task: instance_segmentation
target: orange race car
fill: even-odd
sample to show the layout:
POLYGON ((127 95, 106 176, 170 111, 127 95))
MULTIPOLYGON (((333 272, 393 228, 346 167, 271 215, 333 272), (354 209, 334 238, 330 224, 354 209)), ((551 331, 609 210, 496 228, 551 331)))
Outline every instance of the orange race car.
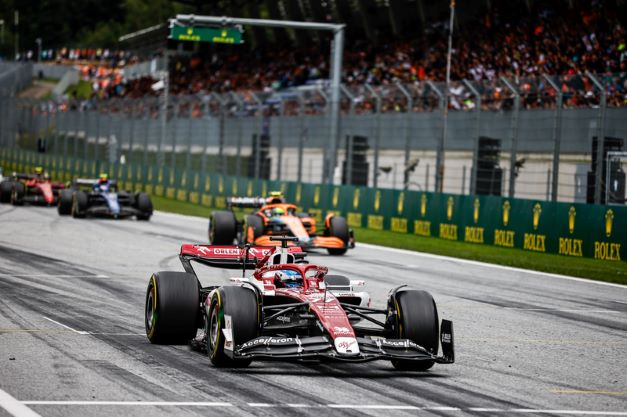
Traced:
POLYGON ((209 242, 214 245, 231 245, 235 240, 239 245, 248 243, 261 246, 276 246, 278 242, 270 240, 270 236, 283 235, 299 238, 293 245, 306 249, 320 248, 325 249, 332 255, 341 255, 346 253, 347 249, 355 247, 353 230, 349 229, 345 218, 331 214, 326 216, 321 234, 315 220, 307 213, 299 212, 297 206, 285 202, 281 194, 274 192, 269 198, 259 197, 233 197, 227 198, 228 211, 216 211, 212 213, 209 222, 209 242), (244 216, 244 220, 238 220, 232 208, 259 208, 257 212, 244 216))

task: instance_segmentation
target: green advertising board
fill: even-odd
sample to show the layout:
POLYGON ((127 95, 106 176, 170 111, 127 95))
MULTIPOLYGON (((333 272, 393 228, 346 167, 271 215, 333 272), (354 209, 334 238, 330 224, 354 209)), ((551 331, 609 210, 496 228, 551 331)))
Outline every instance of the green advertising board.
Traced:
POLYGON ((0 164, 8 176, 11 171, 28 172, 38 165, 60 178, 95 176, 102 171, 124 183, 125 188, 217 208, 225 208, 227 196, 265 196, 271 191, 282 191, 287 200, 307 211, 321 223, 330 212, 346 216, 349 226, 458 241, 478 245, 491 245, 534 252, 559 254, 568 257, 587 257, 606 262, 627 261, 627 206, 552 202, 491 196, 475 196, 348 186, 261 180, 153 165, 108 163, 89 159, 74 159, 64 155, 49 155, 10 148, 0 150, 0 164))
POLYGON ((229 44, 243 44, 242 31, 236 28, 223 28, 201 27, 179 26, 174 26, 170 28, 170 34, 169 38, 180 41, 205 42, 229 44))

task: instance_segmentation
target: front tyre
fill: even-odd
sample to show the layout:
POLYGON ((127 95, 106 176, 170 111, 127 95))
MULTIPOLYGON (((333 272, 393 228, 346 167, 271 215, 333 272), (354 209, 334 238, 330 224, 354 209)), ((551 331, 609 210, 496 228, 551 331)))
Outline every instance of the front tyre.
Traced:
POLYGON ((191 274, 183 272, 177 272, 162 271, 153 274, 150 278, 146 294, 145 315, 145 326, 148 339, 154 344, 185 344, 196 336, 198 326, 199 302, 199 286, 197 278, 191 274))
POLYGON ((5 180, 0 183, 0 203, 10 203, 13 186, 13 181, 9 180, 5 180))
POLYGON ((213 245, 232 245, 236 236, 237 230, 237 223, 234 214, 230 211, 214 211, 210 219, 209 230, 209 242, 213 245))
POLYGON ((73 196, 71 213, 74 218, 85 218, 88 207, 88 195, 83 191, 78 191, 74 193, 73 192, 73 196))
POLYGON ((73 195, 73 191, 70 189, 62 189, 59 194, 58 211, 59 215, 68 215, 72 214, 73 195))
POLYGON ((344 243, 345 247, 343 248, 328 248, 327 250, 330 255, 342 255, 346 253, 349 242, 349 230, 345 217, 333 216, 329 222, 328 235, 339 238, 344 243))
POLYGON ((255 293, 250 289, 238 286, 224 286, 215 291, 212 297, 206 321, 207 351, 212 364, 218 367, 246 367, 251 363, 252 359, 233 359, 227 351, 232 351, 238 346, 258 336, 260 315, 258 302, 255 293), (230 330, 233 338, 230 342, 226 341, 224 329, 230 330))
POLYGON ((10 199, 12 204, 17 206, 19 205, 23 205, 24 203, 25 190, 25 186, 23 183, 19 182, 14 182, 11 194, 11 198, 10 199))
POLYGON ((140 212, 136 216, 137 220, 145 221, 149 220, 153 212, 153 206, 150 198, 148 194, 141 192, 136 196, 137 208, 140 212))
POLYGON ((263 235, 264 231, 264 224, 263 219, 259 216, 254 214, 245 216, 244 220, 243 235, 243 242, 248 243, 254 244, 257 238, 263 235))
MULTIPOLYGON (((428 292, 419 290, 407 290, 396 293, 391 302, 393 308, 396 309, 398 321, 396 327, 396 337, 400 339, 408 339, 423 347, 432 354, 436 355, 438 351, 439 337, 439 322, 437 308, 432 296, 428 292)), ((425 371, 429 369, 434 365, 434 361, 430 360, 415 361, 409 360, 392 360, 393 366, 397 369, 402 370, 425 371)))

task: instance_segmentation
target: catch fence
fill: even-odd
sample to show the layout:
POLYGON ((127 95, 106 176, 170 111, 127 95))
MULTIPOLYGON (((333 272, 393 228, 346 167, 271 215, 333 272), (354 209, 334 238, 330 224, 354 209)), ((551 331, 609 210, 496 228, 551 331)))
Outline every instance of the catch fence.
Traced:
POLYGON ((625 159, 607 165, 607 152, 621 152, 627 133, 627 110, 622 93, 614 87, 626 81, 618 76, 598 76, 587 74, 564 77, 540 77, 532 79, 452 82, 447 99, 443 84, 430 81, 379 86, 342 85, 340 136, 336 149, 329 149, 329 98, 323 85, 276 92, 236 92, 170 96, 166 102, 160 94, 138 98, 115 98, 80 101, 71 99, 40 101, 3 96, 0 100, 0 145, 4 148, 29 150, 116 165, 135 164, 164 167, 173 172, 194 170, 230 176, 304 183, 323 183, 330 154, 336 153, 333 184, 447 193, 462 195, 484 194, 563 202, 606 202, 625 205, 625 159), (441 177, 441 189, 435 187, 441 177))

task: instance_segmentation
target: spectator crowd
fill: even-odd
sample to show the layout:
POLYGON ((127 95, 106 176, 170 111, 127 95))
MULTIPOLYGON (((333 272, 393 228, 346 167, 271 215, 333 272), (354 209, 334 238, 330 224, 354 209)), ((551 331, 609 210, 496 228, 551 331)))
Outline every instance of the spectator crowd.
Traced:
MULTIPOLYGON (((549 76, 561 92, 565 107, 598 106, 600 94, 587 73, 595 73, 607 87, 608 104, 612 106, 627 106, 627 40, 626 19, 601 0, 592 0, 568 9, 567 2, 534 2, 535 6, 523 14, 505 5, 502 10, 495 7, 480 19, 455 26, 451 67, 450 108, 473 110, 478 103, 471 89, 459 80, 470 80, 481 96, 481 107, 487 109, 511 108, 514 94, 500 77, 509 79, 521 95, 521 105, 525 108, 544 108, 555 106, 557 93, 545 76, 549 76)), ((404 111, 407 104, 406 96, 396 88, 397 82, 407 86, 414 98, 413 103, 414 110, 433 109, 439 104, 436 90, 443 91, 442 81, 446 78, 447 28, 445 23, 437 22, 428 27, 420 37, 384 43, 348 39, 343 64, 343 83, 355 93, 354 112, 372 111, 375 107, 374 97, 361 86, 368 84, 375 88, 383 99, 383 111, 404 111)), ((324 85, 329 75, 328 50, 317 46, 251 51, 232 46, 212 53, 174 56, 170 60, 170 93, 174 95, 190 95, 247 91, 274 92, 309 85, 324 85)), ((99 59, 102 64, 82 66, 81 71, 84 78, 94 82, 94 91, 100 97, 141 97, 155 93, 151 88, 155 81, 149 77, 125 79, 122 67, 134 61, 127 53, 96 50, 75 53, 67 50, 59 55, 62 59, 87 58, 99 59)))

